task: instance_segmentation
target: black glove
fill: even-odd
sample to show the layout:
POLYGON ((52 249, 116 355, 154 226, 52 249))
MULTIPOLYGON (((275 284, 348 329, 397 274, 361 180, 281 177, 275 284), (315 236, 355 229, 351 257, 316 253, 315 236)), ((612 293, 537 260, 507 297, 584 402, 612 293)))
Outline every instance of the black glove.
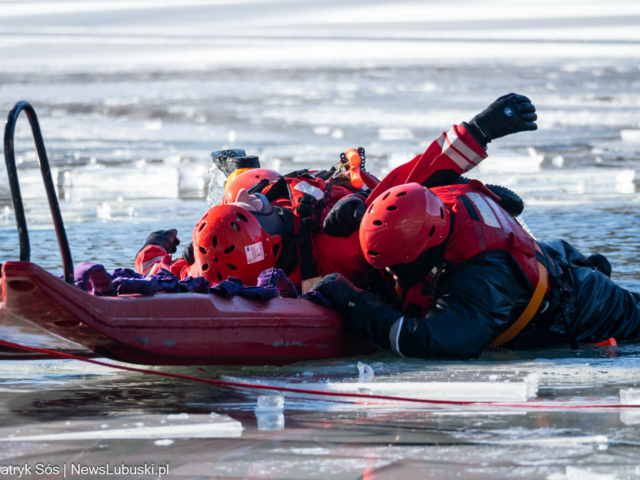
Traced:
POLYGON ((363 291, 357 288, 345 277, 337 273, 332 273, 324 277, 313 285, 312 290, 322 293, 326 299, 330 301, 333 307, 342 312, 346 312, 349 308, 353 308, 361 295, 365 295, 363 291))
POLYGON ((182 258, 187 261, 188 265, 191 265, 195 263, 194 248, 194 243, 190 242, 184 249, 182 253, 182 258))
POLYGON ((144 243, 142 248, 143 248, 149 245, 155 245, 162 246, 168 254, 172 254, 177 251, 177 247, 180 243, 180 241, 177 237, 177 229, 171 229, 169 230, 161 230, 153 232, 148 236, 144 243))
POLYGON ((382 348, 389 348, 389 333, 393 324, 403 316, 401 312, 385 303, 372 293, 366 293, 354 286, 350 281, 340 274, 334 273, 324 277, 313 286, 312 290, 320 292, 332 303, 333 307, 344 314, 346 329, 357 335, 366 337, 382 348))
POLYGON ((500 97, 482 112, 474 117, 469 123, 463 122, 463 126, 469 131, 478 143, 484 147, 493 140, 515 133, 523 131, 530 131, 537 130, 537 126, 534 122, 537 120, 537 116, 535 107, 527 97, 513 93, 500 97))
POLYGON ((325 233, 331 236, 338 237, 346 237, 358 230, 362 219, 366 209, 366 204, 360 195, 352 194, 344 197, 338 201, 330 211, 324 221, 323 226, 325 233))

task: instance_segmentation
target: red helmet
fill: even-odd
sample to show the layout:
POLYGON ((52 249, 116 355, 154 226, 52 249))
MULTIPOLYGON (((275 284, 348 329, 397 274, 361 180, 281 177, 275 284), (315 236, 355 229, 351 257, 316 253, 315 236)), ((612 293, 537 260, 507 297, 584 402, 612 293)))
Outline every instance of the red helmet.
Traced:
POLYGON ((417 259, 426 249, 439 245, 444 242, 449 232, 450 222, 449 212, 440 199, 428 189, 416 183, 411 183, 391 188, 374 200, 365 213, 362 220, 359 233, 360 243, 367 261, 377 268, 384 268, 403 263, 410 263, 417 259))
POLYGON ((220 205, 210 208, 197 224, 194 229, 194 255, 203 277, 215 285, 231 276, 241 279, 245 285, 252 286, 256 285, 259 274, 265 270, 274 267, 281 251, 281 236, 269 236, 262 228, 253 215, 243 208, 233 205, 220 205))
POLYGON ((260 181, 265 178, 271 182, 276 181, 281 175, 277 172, 273 170, 261 168, 254 168, 243 172, 236 176, 227 186, 222 202, 224 204, 233 203, 236 199, 238 194, 241 189, 249 189, 260 181))

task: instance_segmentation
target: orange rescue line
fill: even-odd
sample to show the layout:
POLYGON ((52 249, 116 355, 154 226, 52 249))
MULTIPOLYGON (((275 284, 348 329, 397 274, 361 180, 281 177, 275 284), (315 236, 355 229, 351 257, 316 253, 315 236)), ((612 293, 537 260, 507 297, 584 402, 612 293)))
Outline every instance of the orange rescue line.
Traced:
POLYGON ((44 354, 58 358, 75 360, 121 370, 191 381, 233 389, 241 388, 255 390, 262 390, 295 393, 328 397, 357 398, 368 400, 375 400, 444 405, 491 407, 505 408, 562 410, 577 409, 620 409, 624 408, 639 409, 640 405, 602 404, 580 405, 561 404, 557 405, 534 403, 507 404, 498 402, 484 402, 423 399, 359 393, 351 393, 333 392, 286 387, 280 387, 239 382, 233 382, 196 377, 142 369, 120 365, 115 365, 74 355, 41 348, 30 347, 0 339, 0 345, 26 351, 44 354))

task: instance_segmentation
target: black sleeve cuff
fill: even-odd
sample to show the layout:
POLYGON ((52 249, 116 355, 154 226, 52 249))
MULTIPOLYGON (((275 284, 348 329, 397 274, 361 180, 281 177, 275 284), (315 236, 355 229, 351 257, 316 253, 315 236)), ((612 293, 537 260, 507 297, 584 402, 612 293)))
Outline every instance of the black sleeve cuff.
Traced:
POLYGON ((481 146, 486 149, 487 148, 487 144, 491 142, 491 138, 486 134, 473 119, 470 124, 466 122, 462 122, 462 126, 468 131, 477 142, 481 146))

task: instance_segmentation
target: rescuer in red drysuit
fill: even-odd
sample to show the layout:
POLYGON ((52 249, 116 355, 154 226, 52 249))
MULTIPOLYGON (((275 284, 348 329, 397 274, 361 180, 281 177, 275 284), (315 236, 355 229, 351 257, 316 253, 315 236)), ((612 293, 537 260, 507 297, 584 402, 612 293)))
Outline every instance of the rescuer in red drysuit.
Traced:
MULTIPOLYGON (((638 339, 640 332, 640 296, 615 285, 610 279, 611 267, 605 257, 597 254, 587 258, 565 241, 537 242, 497 203, 497 197, 480 182, 436 187, 426 176, 422 158, 417 158, 412 165, 397 168, 369 196, 359 232, 361 244, 368 261, 377 268, 390 270, 397 282, 398 303, 383 302, 375 293, 358 290, 344 276, 333 274, 324 278, 313 287, 345 314, 345 324, 348 329, 401 356, 416 357, 473 358, 488 348, 529 348, 569 343, 576 349, 579 343, 596 343, 613 337, 618 340, 638 339)), ((457 138, 470 134, 482 144, 511 133, 535 129, 535 109, 528 99, 513 94, 499 99, 490 107, 452 135, 447 133, 446 144, 455 148, 457 138)))
MULTIPOLYGON (((369 191, 353 189, 346 177, 331 178, 333 171, 310 172, 305 170, 286 175, 274 182, 269 175, 261 179, 254 186, 249 169, 237 176, 228 187, 227 192, 241 192, 247 188, 251 200, 243 197, 238 204, 247 208, 247 201, 263 206, 254 208, 253 214, 269 235, 280 235, 284 240, 278 266, 291 276, 296 285, 333 272, 341 273, 359 286, 367 285, 371 280, 372 267, 366 261, 361 250, 357 230, 365 209, 364 201, 369 191)), ((393 171, 381 182, 382 187, 403 180, 419 165, 422 182, 428 186, 445 185, 456 182, 469 182, 459 177, 487 157, 485 148, 462 125, 454 126, 431 144, 425 153, 393 171)), ((176 232, 170 230, 151 233, 137 257, 136 268, 141 273, 152 272, 161 265, 179 276, 197 275, 201 273, 191 263, 193 259, 188 247, 178 264, 174 264, 168 252, 173 248, 176 232)), ((503 187, 489 187, 500 196, 500 204, 516 217, 524 206, 517 196, 503 187)), ((235 194, 231 193, 222 200, 228 203, 235 194)))
MULTIPOLYGON (((323 223, 339 200, 346 200, 337 208, 343 213, 349 209, 348 199, 355 196, 361 201, 367 196, 367 191, 353 188, 345 178, 331 178, 329 172, 295 172, 284 177, 277 175, 278 179, 271 183, 267 177, 256 185, 234 185, 240 180, 258 175, 249 170, 238 176, 229 187, 229 192, 236 188, 235 202, 229 203, 226 194, 223 201, 227 207, 242 207, 247 215, 254 217, 268 236, 281 238, 277 267, 283 269, 293 283, 306 291, 323 275, 334 272, 342 273, 356 283, 363 285, 367 283, 367 276, 375 271, 365 259, 360 248, 356 227, 351 229, 352 235, 343 237, 330 235, 340 235, 340 228, 323 227, 323 223), (245 187, 253 187, 250 194, 245 187)), ((197 225, 194 234, 195 243, 188 246, 180 260, 174 262, 170 254, 175 252, 179 243, 176 230, 159 231, 150 234, 136 259, 136 268, 140 273, 151 274, 159 268, 166 268, 181 278, 201 275, 213 282, 221 281, 220 275, 241 277, 242 264, 232 263, 237 270, 230 271, 223 269, 227 262, 222 262, 222 268, 210 273, 202 272, 201 265, 214 266, 198 258, 201 246, 209 252, 211 245, 198 245, 197 225)), ((222 246, 231 232, 219 232, 216 237, 222 246)), ((252 277, 243 278, 249 285, 252 277)), ((227 210, 213 207, 221 213, 227 210)), ((224 228, 227 224, 219 224, 218 228, 224 228)), ((246 247, 257 242, 246 242, 246 247)), ((345 218, 344 225, 350 222, 345 218)), ((255 247, 264 250, 264 246, 255 247)), ((226 257, 220 256, 220 262, 226 257)))

